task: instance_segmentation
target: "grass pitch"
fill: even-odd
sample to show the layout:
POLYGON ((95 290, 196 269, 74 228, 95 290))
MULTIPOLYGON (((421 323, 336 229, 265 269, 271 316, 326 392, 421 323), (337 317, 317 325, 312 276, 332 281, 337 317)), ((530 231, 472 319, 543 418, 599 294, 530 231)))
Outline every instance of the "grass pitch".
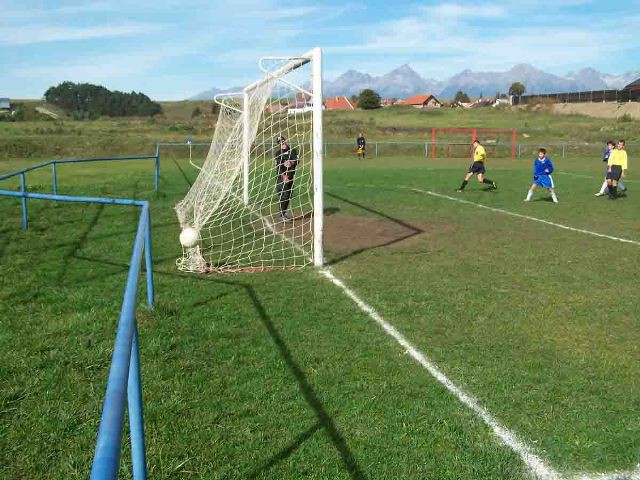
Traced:
MULTIPOLYGON (((551 204, 540 191, 532 204, 522 203, 530 182, 531 161, 489 160, 487 176, 499 184, 496 193, 471 182, 463 194, 455 193, 469 162, 396 157, 360 162, 350 156, 329 158, 326 169, 327 259, 330 269, 465 390, 564 477, 634 470, 640 461, 639 344, 637 284, 640 280, 640 246, 542 224, 532 218, 640 242, 638 180, 629 176, 629 197, 614 202, 593 196, 602 180, 602 163, 577 157, 561 160, 549 151, 556 164, 559 205, 551 204), (519 214, 526 218, 480 208, 476 204, 519 214), (429 191, 471 203, 425 194, 429 191)), ((161 193, 153 193, 152 163, 91 164, 58 169, 61 194, 102 195, 148 199, 152 202, 154 268, 158 306, 152 313, 144 308, 144 283, 141 279, 139 318, 146 433, 150 478, 348 478, 517 479, 531 476, 517 454, 497 440, 488 427, 412 359, 342 292, 310 268, 301 271, 199 276, 178 274, 173 262, 179 256, 178 225, 172 209, 197 173, 184 160, 162 164, 161 193)), ((0 347, 4 353, 0 369, 0 478, 87 478, 138 212, 124 207, 66 205, 30 200, 30 230, 21 231, 19 201, 0 198, 0 347)), ((49 171, 27 176, 33 189, 49 191, 49 171)), ((3 172, 17 169, 19 161, 4 161, 3 172)), ((128 445, 123 448, 123 470, 127 470, 128 445)), ((1 184, 15 189, 15 179, 1 184)))

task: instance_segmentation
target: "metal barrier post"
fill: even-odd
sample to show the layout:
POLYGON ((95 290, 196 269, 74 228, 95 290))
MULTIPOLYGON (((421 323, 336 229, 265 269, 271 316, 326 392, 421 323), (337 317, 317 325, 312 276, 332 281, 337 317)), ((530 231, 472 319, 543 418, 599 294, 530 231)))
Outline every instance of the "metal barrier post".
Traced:
POLYGON ((566 144, 563 143, 562 146, 562 158, 566 158, 566 144))
MULTIPOLYGON (((153 272, 152 251, 151 228, 150 210, 147 216, 147 221, 145 237, 145 259, 146 271, 147 297, 149 308, 153 308, 155 301, 154 291, 153 272)), ((142 208, 149 210, 148 206, 142 208)))
POLYGON ((147 480, 147 474, 146 455, 145 448, 142 395, 141 376, 140 371, 137 322, 134 322, 133 329, 133 334, 131 346, 131 358, 129 367, 128 384, 127 390, 128 396, 128 402, 129 420, 131 444, 131 453, 133 476, 133 480, 147 480))
POLYGON ((57 195, 57 178, 56 163, 55 160, 52 164, 52 191, 54 195, 57 195))
POLYGON ((375 146, 375 155, 377 159, 378 157, 378 144, 376 141, 375 146))
POLYGON ((155 167, 154 185, 155 191, 156 192, 158 192, 159 188, 159 179, 160 157, 160 145, 156 143, 155 167))
POLYGON ((26 181, 25 174, 23 171, 20 175, 21 192, 23 195, 21 200, 22 208, 22 223, 23 229, 28 230, 28 218, 27 203, 27 199, 24 195, 26 192, 26 181))

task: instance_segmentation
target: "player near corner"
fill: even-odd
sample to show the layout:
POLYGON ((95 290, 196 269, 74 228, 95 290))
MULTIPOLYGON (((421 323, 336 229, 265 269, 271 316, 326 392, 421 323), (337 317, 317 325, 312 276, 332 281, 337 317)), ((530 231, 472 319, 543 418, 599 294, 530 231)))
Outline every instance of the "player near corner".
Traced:
POLYGON ((290 219, 287 213, 293 189, 295 171, 298 164, 298 151, 294 148, 292 149, 284 136, 277 137, 277 145, 275 151, 275 164, 277 172, 276 188, 279 198, 279 216, 282 221, 290 219))
POLYGON ((627 169, 627 153, 625 150, 625 141, 621 139, 618 141, 616 149, 610 154, 608 161, 607 180, 609 191, 609 199, 613 200, 617 199, 617 187, 620 179, 624 177, 627 169))
MULTIPOLYGON (((608 188, 607 173, 609 169, 608 162, 610 155, 615 151, 616 145, 613 140, 609 140, 605 151, 603 155, 603 162, 605 162, 605 177, 599 192, 594 195, 600 197, 605 196, 608 188)), ((619 180, 617 185, 621 193, 626 192, 627 188, 623 182, 619 180)))
POLYGON ((558 204, 558 199, 554 189, 555 186, 551 174, 554 170, 554 166, 550 158, 546 157, 546 148, 539 148, 538 157, 534 160, 533 173, 533 181, 524 201, 528 202, 532 201, 534 193, 538 186, 548 189, 555 204, 558 204))
POLYGON ((366 141, 364 136, 363 133, 360 133, 356 140, 356 153, 358 157, 363 159, 365 158, 366 150, 366 141))
POLYGON ((463 182, 457 191, 462 193, 470 178, 475 174, 477 175, 477 179, 479 183, 490 185, 493 189, 497 189, 497 186, 495 182, 489 179, 484 177, 485 171, 486 152, 480 141, 478 139, 474 139, 472 143, 473 147, 473 162, 464 178, 463 182))

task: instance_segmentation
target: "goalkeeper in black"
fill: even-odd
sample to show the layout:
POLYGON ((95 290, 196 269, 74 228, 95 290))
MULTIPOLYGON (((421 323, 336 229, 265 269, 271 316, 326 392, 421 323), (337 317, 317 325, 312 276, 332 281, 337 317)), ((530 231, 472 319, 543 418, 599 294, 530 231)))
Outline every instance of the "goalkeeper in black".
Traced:
POLYGON ((288 219, 287 211, 289 206, 294 184, 295 171, 298 164, 298 153, 297 149, 291 149, 284 135, 277 138, 277 144, 275 155, 275 164, 277 172, 276 189, 279 199, 279 213, 280 219, 284 221, 288 219))

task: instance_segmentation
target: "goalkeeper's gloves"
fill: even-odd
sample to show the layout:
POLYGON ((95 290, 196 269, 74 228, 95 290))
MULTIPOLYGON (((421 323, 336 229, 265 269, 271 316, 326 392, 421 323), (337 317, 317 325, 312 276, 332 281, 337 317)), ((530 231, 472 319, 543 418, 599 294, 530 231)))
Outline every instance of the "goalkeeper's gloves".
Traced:
POLYGON ((538 176, 536 175, 535 174, 533 178, 535 182, 535 180, 538 180, 538 176))

